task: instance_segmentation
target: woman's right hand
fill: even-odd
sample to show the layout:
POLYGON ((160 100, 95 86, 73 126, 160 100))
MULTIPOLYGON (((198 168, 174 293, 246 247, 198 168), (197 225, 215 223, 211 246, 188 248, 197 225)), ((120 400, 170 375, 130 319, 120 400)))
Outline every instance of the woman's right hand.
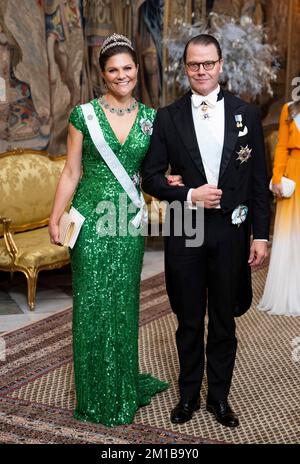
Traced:
POLYGON ((172 186, 184 186, 184 184, 182 182, 182 176, 180 175, 168 175, 167 178, 168 184, 172 186))
POLYGON ((58 183, 49 220, 48 230, 51 244, 61 245, 59 238, 59 221, 65 209, 71 200, 76 189, 81 176, 82 144, 83 138, 83 134, 70 123, 68 127, 67 150, 67 159, 65 165, 58 183))
POLYGON ((48 227, 49 237, 50 235, 50 241, 52 244, 61 245, 59 239, 59 227, 58 223, 55 222, 50 219, 48 227))
POLYGON ((283 197, 283 193, 282 184, 280 183, 276 184, 272 184, 272 191, 275 196, 279 198, 282 198, 283 197))

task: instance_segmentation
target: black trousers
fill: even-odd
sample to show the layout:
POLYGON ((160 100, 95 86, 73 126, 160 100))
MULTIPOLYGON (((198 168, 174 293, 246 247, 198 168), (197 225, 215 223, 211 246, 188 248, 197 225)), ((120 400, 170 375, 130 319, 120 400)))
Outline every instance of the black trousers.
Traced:
POLYGON ((167 239, 165 254, 166 283, 171 306, 178 318, 178 328, 176 334, 176 340, 180 367, 179 388, 181 398, 195 398, 199 395, 205 367, 204 326, 206 308, 208 308, 208 330, 206 350, 208 389, 208 397, 213 400, 225 400, 229 393, 234 366, 237 346, 237 340, 235 334, 235 321, 233 311, 237 297, 238 282, 248 251, 247 243, 248 239, 247 227, 247 220, 239 226, 231 224, 231 214, 224 214, 219 210, 205 210, 204 233, 204 242, 201 247, 184 249, 181 245, 183 238, 171 237, 167 239), (180 245, 176 254, 176 242, 178 238, 180 245))

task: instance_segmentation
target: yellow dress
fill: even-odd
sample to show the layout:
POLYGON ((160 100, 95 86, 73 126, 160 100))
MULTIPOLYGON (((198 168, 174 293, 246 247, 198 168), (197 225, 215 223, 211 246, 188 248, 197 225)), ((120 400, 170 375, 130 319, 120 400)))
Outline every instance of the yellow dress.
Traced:
POLYGON ((285 104, 282 110, 280 120, 278 143, 276 147, 272 180, 274 184, 279 184, 283 175, 295 181, 296 187, 293 195, 289 198, 278 199, 277 203, 271 257, 263 296, 257 308, 275 315, 300 315, 300 113, 296 116, 295 120, 288 121, 288 104, 285 104))

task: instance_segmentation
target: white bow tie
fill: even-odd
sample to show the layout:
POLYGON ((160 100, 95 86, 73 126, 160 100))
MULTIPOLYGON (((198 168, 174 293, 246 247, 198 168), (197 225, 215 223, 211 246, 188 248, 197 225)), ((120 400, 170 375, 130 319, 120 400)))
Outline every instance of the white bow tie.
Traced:
POLYGON ((216 99, 211 96, 203 96, 195 94, 192 94, 192 103, 195 108, 198 108, 204 102, 206 103, 208 107, 213 108, 216 106, 216 99))

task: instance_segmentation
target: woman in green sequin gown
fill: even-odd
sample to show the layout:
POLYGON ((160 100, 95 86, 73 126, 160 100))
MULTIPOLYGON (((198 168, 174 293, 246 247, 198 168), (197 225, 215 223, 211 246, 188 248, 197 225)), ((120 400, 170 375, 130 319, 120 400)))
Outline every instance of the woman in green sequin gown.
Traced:
MULTIPOLYGON (((144 238, 141 234, 135 235, 118 236, 119 212, 120 214, 119 194, 125 194, 123 189, 98 152, 90 137, 81 107, 76 106, 70 114, 70 125, 82 134, 82 160, 83 174, 77 185, 72 204, 86 218, 74 248, 70 249, 73 285, 73 345, 76 399, 75 417, 80 420, 101 423, 107 426, 113 426, 131 423, 138 407, 149 404, 153 395, 168 388, 168 384, 145 373, 139 373, 138 348, 138 330, 140 279, 144 247, 144 238), (117 227, 115 236, 106 235, 102 236, 97 233, 98 220, 108 211, 100 211, 97 207, 99 203, 106 200, 113 202, 116 211, 117 227)), ((100 124, 106 141, 123 165, 130 177, 135 178, 148 148, 150 136, 144 129, 143 121, 152 124, 156 112, 139 102, 135 120, 124 143, 119 142, 99 101, 95 99, 91 101, 100 124)), ((57 219, 63 213, 62 203, 56 198, 63 195, 57 192, 50 221, 49 230, 53 241, 57 243, 57 219)), ((130 57, 125 48, 121 53, 130 57)), ((128 221, 134 217, 133 213, 128 215, 128 221)), ((128 206, 130 201, 126 195, 128 206)), ((58 189, 63 189, 62 184, 58 189)))

